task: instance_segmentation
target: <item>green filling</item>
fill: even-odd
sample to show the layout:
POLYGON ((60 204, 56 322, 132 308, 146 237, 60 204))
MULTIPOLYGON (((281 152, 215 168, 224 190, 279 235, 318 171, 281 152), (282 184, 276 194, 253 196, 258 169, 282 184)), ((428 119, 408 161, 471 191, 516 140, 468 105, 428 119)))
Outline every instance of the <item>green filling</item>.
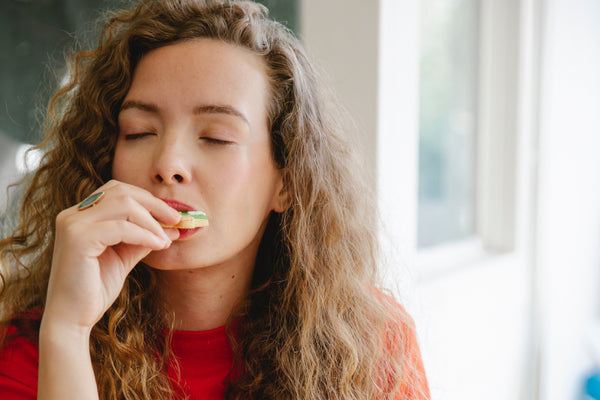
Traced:
POLYGON ((201 211, 197 211, 181 212, 180 210, 180 214, 183 216, 188 215, 194 218, 195 219, 200 219, 207 220, 207 217, 205 213, 201 211))

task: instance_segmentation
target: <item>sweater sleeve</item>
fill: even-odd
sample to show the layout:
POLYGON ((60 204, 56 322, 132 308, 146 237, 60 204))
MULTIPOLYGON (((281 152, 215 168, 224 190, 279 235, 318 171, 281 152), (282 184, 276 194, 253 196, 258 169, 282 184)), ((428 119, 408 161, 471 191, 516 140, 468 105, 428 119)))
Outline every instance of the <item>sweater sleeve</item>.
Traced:
POLYGON ((23 337, 15 336, 14 334, 16 330, 13 326, 7 329, 7 336, 8 340, 0 347, 0 391, 2 400, 35 400, 37 396, 38 362, 39 358, 37 344, 23 337))
POLYGON ((403 380, 399 390, 395 397, 395 400, 430 400, 430 393, 425 371, 417 339, 414 322, 407 313, 404 318, 403 330, 405 343, 404 344, 405 363, 403 380))
POLYGON ((385 348, 389 358, 402 360, 399 371, 395 365, 386 373, 388 381, 386 385, 391 385, 394 400, 430 400, 430 393, 425 371, 418 343, 415 324, 413 319, 399 303, 390 295, 379 292, 378 297, 389 310, 389 318, 386 325, 385 338, 385 348))

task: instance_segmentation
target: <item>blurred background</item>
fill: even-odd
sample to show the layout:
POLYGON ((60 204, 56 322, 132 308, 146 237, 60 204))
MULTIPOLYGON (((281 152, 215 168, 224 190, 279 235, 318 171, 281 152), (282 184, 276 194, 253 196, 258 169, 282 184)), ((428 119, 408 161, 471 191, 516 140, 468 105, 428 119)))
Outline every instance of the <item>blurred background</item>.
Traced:
MULTIPOLYGON (((274 0, 266 2, 273 16, 296 32, 332 83, 344 105, 355 118, 354 140, 381 208, 386 284, 401 298, 417 323, 419 338, 434 400, 579 400, 600 399, 597 379, 600 368, 600 77, 600 0, 274 0)), ((1 0, 0 11, 0 206, 7 203, 4 187, 35 167, 37 155, 24 151, 40 139, 40 116, 64 70, 64 57, 76 38, 84 45, 94 45, 97 29, 92 23, 103 10, 127 3, 121 0, 1 0)))

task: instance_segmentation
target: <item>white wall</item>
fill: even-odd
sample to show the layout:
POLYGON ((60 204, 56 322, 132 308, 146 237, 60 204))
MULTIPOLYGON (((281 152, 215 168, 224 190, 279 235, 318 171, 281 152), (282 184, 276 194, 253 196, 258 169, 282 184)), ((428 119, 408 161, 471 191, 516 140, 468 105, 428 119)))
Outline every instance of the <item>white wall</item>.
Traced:
POLYGON ((355 131, 358 135, 351 138, 361 150, 360 155, 364 160, 366 173, 371 179, 374 188, 376 150, 378 78, 377 74, 378 60, 378 12, 379 2, 371 0, 300 0, 301 24, 301 37, 309 53, 321 68, 334 87, 336 93, 349 113, 354 117, 355 131))
POLYGON ((584 334, 590 323, 600 318, 600 63, 600 0, 547 0, 546 4, 541 87, 539 178, 537 267, 542 316, 541 355, 541 400, 575 399, 580 387, 582 377, 592 365, 584 334))

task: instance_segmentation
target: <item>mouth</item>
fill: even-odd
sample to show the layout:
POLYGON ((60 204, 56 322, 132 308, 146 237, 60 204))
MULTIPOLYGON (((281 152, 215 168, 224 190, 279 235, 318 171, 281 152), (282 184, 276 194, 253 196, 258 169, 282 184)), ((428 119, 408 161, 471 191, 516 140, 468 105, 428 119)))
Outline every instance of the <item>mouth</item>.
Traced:
POLYGON ((162 202, 163 201, 168 205, 178 211, 185 211, 183 212, 195 211, 196 209, 192 206, 173 199, 165 199, 161 198, 162 202))
MULTIPOLYGON (((180 212, 184 212, 197 211, 196 208, 188 204, 172 199, 165 199, 161 198, 161 200, 171 207, 180 212)), ((202 227, 194 227, 196 228, 187 229, 183 228, 179 228, 179 236, 178 240, 186 239, 192 236, 202 229, 202 227)))
POLYGON ((179 231, 179 238, 176 240, 181 240, 186 239, 192 236, 198 232, 199 231, 203 229, 201 226, 200 228, 186 229, 178 229, 179 231))

